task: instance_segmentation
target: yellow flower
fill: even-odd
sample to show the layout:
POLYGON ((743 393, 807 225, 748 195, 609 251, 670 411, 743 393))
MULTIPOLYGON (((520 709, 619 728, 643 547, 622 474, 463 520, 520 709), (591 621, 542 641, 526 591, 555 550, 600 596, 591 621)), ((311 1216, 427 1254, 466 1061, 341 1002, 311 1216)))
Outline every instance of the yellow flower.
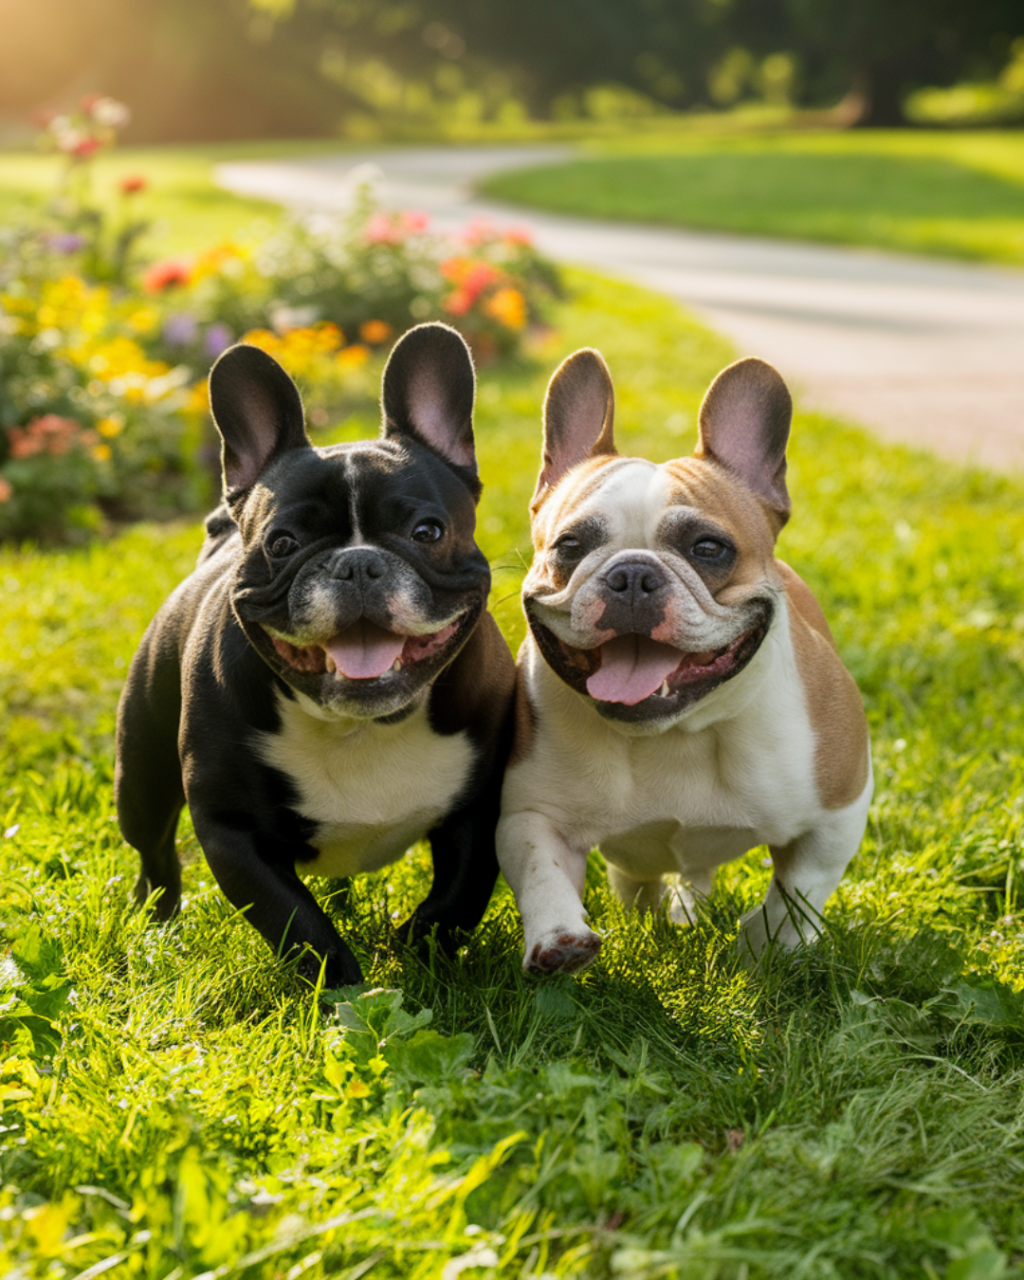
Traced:
POLYGON ((110 446, 106 444, 97 444, 92 448, 91 453, 93 458, 98 461, 103 462, 109 461, 112 456, 112 451, 110 446))
POLYGON ((124 420, 119 415, 106 417, 100 420, 97 424, 97 429, 100 435, 106 438, 112 438, 117 436, 122 430, 124 426, 124 420))
POLYGON ((496 291, 483 305, 484 312, 508 328, 518 330, 525 326, 527 319, 527 311, 525 299, 520 291, 512 287, 505 287, 496 291))
POLYGON ((363 1098, 369 1096, 370 1092, 369 1086, 363 1081, 359 1079, 354 1079, 349 1083, 347 1091, 350 1097, 357 1098, 363 1098))

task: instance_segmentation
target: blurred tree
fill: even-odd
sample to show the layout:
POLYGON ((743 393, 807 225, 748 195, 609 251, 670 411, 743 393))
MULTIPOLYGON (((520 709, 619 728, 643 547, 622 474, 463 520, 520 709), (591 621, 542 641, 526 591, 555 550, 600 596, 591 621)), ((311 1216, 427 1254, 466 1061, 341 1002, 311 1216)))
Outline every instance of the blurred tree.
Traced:
POLYGON ((729 20, 738 43, 764 54, 782 49, 796 53, 801 64, 802 100, 820 104, 846 97, 850 117, 861 124, 898 125, 905 123, 901 103, 910 90, 923 84, 948 84, 968 74, 992 78, 1006 63, 1014 37, 1024 33, 1024 7, 1017 0, 794 0, 733 0, 729 20))
POLYGON ((845 98, 849 116, 871 124, 901 124, 900 100, 914 86, 993 77, 1007 61, 1012 38, 1024 35, 1022 0, 646 0, 31 0, 0 0, 0 124, 42 107, 63 107, 90 90, 108 93, 130 104, 135 115, 126 140, 161 141, 334 134, 430 134, 441 116, 462 121, 574 116, 619 117, 702 104, 727 105, 747 97, 820 106, 845 98))

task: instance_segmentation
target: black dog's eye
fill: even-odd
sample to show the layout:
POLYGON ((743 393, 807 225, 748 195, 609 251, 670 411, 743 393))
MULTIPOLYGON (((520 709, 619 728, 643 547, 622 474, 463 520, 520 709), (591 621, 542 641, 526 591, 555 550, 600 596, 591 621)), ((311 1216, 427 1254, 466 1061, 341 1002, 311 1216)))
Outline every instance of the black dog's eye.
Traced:
POLYGON ((299 542, 287 532, 276 530, 269 535, 266 544, 269 554, 275 558, 282 558, 292 554, 299 548, 299 542))
POLYGON ((691 547, 690 554, 696 559, 706 562, 720 562, 734 555, 733 549, 729 544, 714 538, 702 538, 691 547))
POLYGON ((426 520, 418 523, 413 530, 411 535, 413 540, 422 543, 435 543, 444 535, 444 527, 437 520, 426 520))

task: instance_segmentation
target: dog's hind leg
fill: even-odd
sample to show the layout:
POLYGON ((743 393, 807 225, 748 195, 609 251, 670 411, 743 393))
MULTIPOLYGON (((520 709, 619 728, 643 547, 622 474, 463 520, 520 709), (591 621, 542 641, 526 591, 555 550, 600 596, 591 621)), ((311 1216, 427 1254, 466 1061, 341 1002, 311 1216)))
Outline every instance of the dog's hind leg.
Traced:
POLYGON ((642 912, 657 910, 666 889, 660 876, 647 880, 635 879, 619 868, 606 862, 608 878, 612 888, 625 907, 642 912))
POLYGON ((177 743, 178 715, 174 703, 180 700, 176 686, 159 690, 164 698, 154 699, 153 690, 136 679, 135 662, 119 706, 114 787, 119 826, 126 841, 139 852, 142 868, 134 890, 136 901, 142 906, 153 893, 160 892, 151 909, 161 922, 170 919, 178 909, 181 887, 180 867, 175 848, 175 835, 184 797, 177 743), (154 701, 171 702, 171 706, 154 706, 154 701))
POLYGON ((871 776, 860 798, 845 808, 831 811, 813 828, 784 846, 771 846, 774 873, 764 902, 741 920, 740 947, 756 957, 771 943, 788 949, 813 940, 821 933, 822 911, 827 900, 838 886, 862 839, 872 792, 871 776))

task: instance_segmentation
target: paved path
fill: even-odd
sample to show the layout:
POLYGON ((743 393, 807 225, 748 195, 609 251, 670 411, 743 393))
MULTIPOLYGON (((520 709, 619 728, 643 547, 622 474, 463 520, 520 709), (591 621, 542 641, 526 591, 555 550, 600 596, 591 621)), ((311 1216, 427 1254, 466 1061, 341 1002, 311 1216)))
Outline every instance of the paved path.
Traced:
POLYGON ((384 205, 425 209, 443 229, 478 215, 531 226, 541 249, 559 259, 584 263, 652 287, 676 298, 733 340, 741 354, 756 354, 774 362, 807 405, 818 405, 868 425, 884 437, 928 445, 952 459, 1006 469, 1024 468, 1024 272, 881 253, 721 234, 671 230, 518 211, 473 196, 472 183, 495 170, 560 160, 573 153, 566 147, 472 148, 386 150, 280 162, 243 162, 219 165, 216 178, 228 189, 280 201, 304 213, 341 211, 348 206, 356 183, 371 175, 384 205))

